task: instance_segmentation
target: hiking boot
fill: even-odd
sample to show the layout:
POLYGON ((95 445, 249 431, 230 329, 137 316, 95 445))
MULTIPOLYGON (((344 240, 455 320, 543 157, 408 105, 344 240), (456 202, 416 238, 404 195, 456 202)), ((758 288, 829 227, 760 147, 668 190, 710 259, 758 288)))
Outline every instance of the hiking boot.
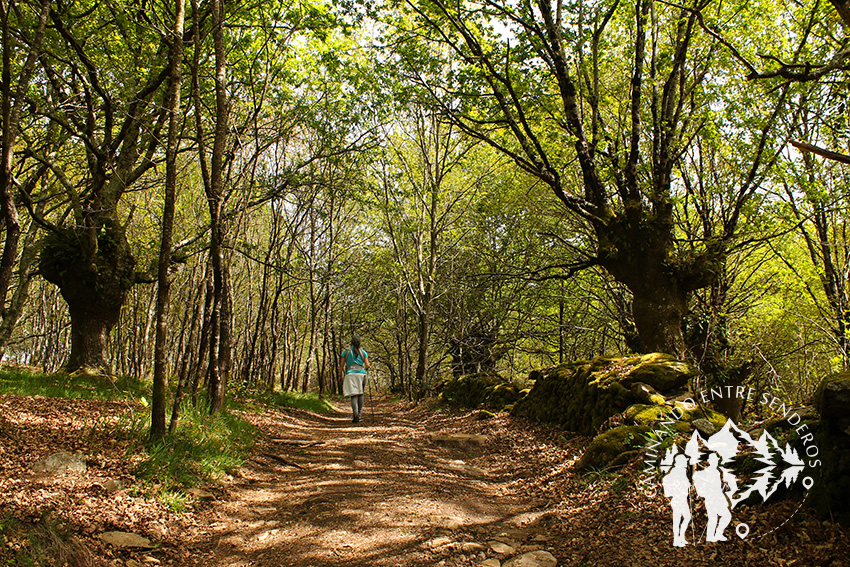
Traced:
POLYGON ((361 420, 360 419, 358 415, 354 415, 352 421, 352 423, 357 423, 361 420))

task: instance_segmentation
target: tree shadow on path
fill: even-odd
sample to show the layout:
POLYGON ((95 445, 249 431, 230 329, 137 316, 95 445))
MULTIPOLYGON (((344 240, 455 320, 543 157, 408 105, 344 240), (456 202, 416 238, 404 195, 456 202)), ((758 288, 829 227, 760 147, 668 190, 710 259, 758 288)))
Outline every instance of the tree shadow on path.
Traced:
POLYGON ((526 534, 520 528, 534 518, 535 501, 519 501, 507 491, 508 476, 467 463, 487 453, 487 446, 444 446, 431 443, 430 433, 453 427, 452 417, 428 414, 380 399, 373 418, 367 413, 365 421, 354 425, 343 410, 326 416, 298 411, 280 415, 276 430, 268 421, 263 427, 265 438, 231 487, 228 498, 213 505, 207 512, 211 531, 190 564, 213 566, 433 565, 444 557, 452 557, 455 564, 476 564, 486 556, 499 556, 486 547, 492 537, 515 543, 526 534))

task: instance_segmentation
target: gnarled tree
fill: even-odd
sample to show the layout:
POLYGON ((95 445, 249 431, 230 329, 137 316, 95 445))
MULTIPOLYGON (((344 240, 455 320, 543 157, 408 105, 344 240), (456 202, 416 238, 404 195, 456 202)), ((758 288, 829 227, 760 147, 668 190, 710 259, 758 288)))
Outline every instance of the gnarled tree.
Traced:
POLYGON ((581 220, 582 231, 565 239, 575 260, 566 272, 599 265, 631 291, 638 350, 686 354, 683 330, 690 292, 712 283, 739 234, 739 226, 761 183, 767 165, 775 159, 775 127, 785 107, 787 87, 768 93, 727 73, 733 65, 722 44, 701 26, 701 22, 726 21, 725 6, 711 0, 691 0, 684 5, 646 0, 622 1, 500 0, 410 0, 405 3, 409 18, 395 20, 396 43, 400 60, 448 118, 469 135, 490 144, 547 185, 570 213, 581 220), (730 185, 705 194, 683 182, 689 165, 682 157, 699 139, 718 147, 737 173, 730 185), (425 70, 442 52, 452 52, 453 83, 446 86, 429 82, 425 70), (710 211, 696 238, 684 238, 679 224, 697 211, 710 211), (745 118, 734 106, 736 94, 768 108, 762 116, 745 118), (680 204, 688 197, 695 208, 686 211, 680 204), (441 49, 429 49, 428 43, 442 44, 441 49))
POLYGON ((33 91, 30 100, 40 114, 58 125, 70 141, 59 154, 41 152, 37 144, 31 144, 27 153, 48 168, 62 186, 68 206, 59 223, 42 217, 39 222, 49 229, 40 258, 39 271, 46 280, 58 286, 68 306, 72 325, 72 344, 65 370, 88 368, 108 372, 105 353, 108 334, 115 325, 128 290, 139 280, 153 280, 137 270, 137 261, 128 240, 119 204, 125 192, 153 167, 167 113, 161 99, 169 70, 167 63, 168 43, 150 26, 149 15, 139 10, 93 2, 78 2, 58 5, 50 11, 50 27, 44 41, 46 54, 41 58, 40 79, 51 94, 45 97, 46 88, 33 91), (107 44, 89 39, 102 36, 109 29, 112 38, 107 44))

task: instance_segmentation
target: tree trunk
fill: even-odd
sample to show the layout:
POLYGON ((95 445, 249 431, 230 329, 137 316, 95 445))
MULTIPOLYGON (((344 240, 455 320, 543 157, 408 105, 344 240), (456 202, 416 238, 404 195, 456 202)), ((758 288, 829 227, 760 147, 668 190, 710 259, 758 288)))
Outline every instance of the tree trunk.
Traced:
POLYGON ((24 239, 17 270, 17 284, 8 305, 4 309, 2 315, 2 322, 0 322, 0 359, 2 359, 6 346, 21 315, 29 295, 29 290, 33 274, 33 268, 37 259, 37 247, 34 242, 38 231, 37 223, 31 222, 24 239))
POLYGON ((416 374, 415 378, 417 391, 416 398, 418 400, 425 396, 427 392, 427 368, 428 346, 430 335, 430 297, 427 297, 423 302, 422 310, 418 315, 417 333, 419 342, 418 347, 416 374))
MULTIPOLYGON (((91 304, 73 305, 69 302, 69 309, 71 320, 71 352, 68 360, 63 368, 67 373, 79 370, 110 374, 110 369, 106 361, 107 343, 108 336, 118 319, 120 312, 120 304, 116 306, 99 306, 93 309, 91 304)), ((62 289, 63 297, 67 297, 62 289)))
POLYGON ((644 285, 636 286, 631 289, 633 295, 632 312, 638 336, 638 346, 642 352, 661 352, 671 354, 681 358, 686 352, 683 330, 683 323, 687 310, 686 294, 681 291, 675 281, 671 281, 667 278, 652 278, 656 283, 649 281, 644 285))
POLYGON ((18 83, 14 93, 11 79, 13 50, 10 19, 13 9, 11 3, 3 3, 0 7, 0 21, 2 25, 2 81, 0 81, 0 116, 2 116, 2 143, 0 143, 0 214, 5 230, 5 239, 3 251, 0 257, 0 315, 5 311, 6 297, 16 261, 21 229, 12 186, 12 165, 16 141, 19 133, 20 114, 25 101, 24 95, 29 87, 37 59, 40 53, 49 11, 52 0, 42 0, 33 42, 19 71, 18 83))
POLYGON ((170 56, 171 74, 167 97, 168 101, 169 123, 166 151, 166 177, 160 251, 158 262, 156 309, 156 325, 150 439, 154 442, 161 441, 166 435, 166 412, 168 383, 167 368, 167 347, 170 280, 168 272, 171 264, 172 242, 177 180, 177 155, 179 143, 178 135, 182 116, 180 116, 180 92, 182 79, 184 0, 177 0, 170 56))
POLYGON ((123 230, 113 219, 106 219, 97 234, 96 246, 93 251, 83 244, 85 237, 79 237, 77 230, 63 230, 52 233, 46 237, 39 264, 40 273, 49 282, 57 285, 68 306, 71 319, 71 353, 63 369, 68 372, 85 369, 108 374, 110 370, 107 360, 107 339, 111 330, 118 321, 127 292, 133 286, 135 261, 123 230))

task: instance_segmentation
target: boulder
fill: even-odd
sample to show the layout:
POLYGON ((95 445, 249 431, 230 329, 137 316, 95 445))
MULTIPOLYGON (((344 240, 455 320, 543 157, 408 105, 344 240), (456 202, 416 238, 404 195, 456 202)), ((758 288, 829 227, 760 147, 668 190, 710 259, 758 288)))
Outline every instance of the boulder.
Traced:
POLYGON ((697 430, 706 438, 716 433, 720 430, 714 423, 707 419, 702 418, 693 420, 692 425, 697 430))
POLYGON ((681 402, 668 402, 659 405, 649 404, 635 404, 627 408, 623 413, 625 424, 611 429, 596 436, 575 466, 576 470, 581 471, 589 469, 614 468, 626 464, 639 455, 647 443, 646 434, 664 424, 667 429, 689 435, 696 429, 707 436, 721 429, 726 424, 726 417, 708 408, 686 406, 681 402))
POLYGON ((36 472, 47 472, 56 473, 63 472, 86 473, 87 467, 85 458, 80 454, 74 454, 66 452, 58 452, 52 454, 44 459, 36 462, 31 465, 32 470, 36 472))
POLYGON ((652 387, 641 382, 636 382, 631 385, 630 390, 637 400, 645 404, 655 405, 664 404, 665 400, 664 396, 659 393, 652 387))
POLYGON ((592 441, 583 455, 577 462, 574 467, 577 471, 584 471, 590 469, 596 469, 611 468, 624 465, 632 459, 640 454, 640 450, 646 443, 645 435, 651 429, 645 425, 628 425, 614 428, 598 435, 592 441))
POLYGON ((811 501, 820 512, 841 522, 846 525, 850 525, 850 370, 825 377, 819 386, 813 399, 814 404, 822 419, 819 424, 812 424, 809 429, 816 432, 815 441, 820 450, 818 457, 821 461, 821 477, 814 485, 811 501))

